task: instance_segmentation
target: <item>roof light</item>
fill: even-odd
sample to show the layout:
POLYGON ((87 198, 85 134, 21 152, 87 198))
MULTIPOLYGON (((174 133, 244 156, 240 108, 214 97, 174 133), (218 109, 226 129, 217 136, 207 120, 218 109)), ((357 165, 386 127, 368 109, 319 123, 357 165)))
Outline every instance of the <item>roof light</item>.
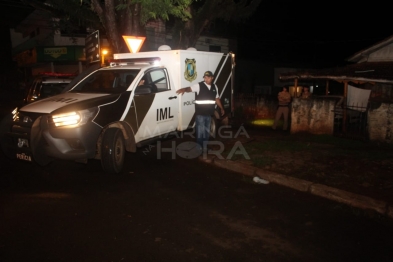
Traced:
POLYGON ((128 48, 129 49, 131 53, 135 53, 139 52, 140 48, 141 48, 145 40, 145 37, 128 36, 124 36, 124 35, 122 36, 126 43, 128 48))
MULTIPOLYGON (((113 63, 116 65, 144 65, 160 63, 161 59, 158 57, 147 57, 131 58, 121 58, 121 55, 124 55, 122 54, 116 54, 113 63), (119 57, 120 55, 120 59, 119 57)), ((128 54, 123 54, 127 57, 128 54)))
POLYGON ((171 47, 167 45, 161 45, 158 49, 158 51, 167 51, 171 50, 171 47))

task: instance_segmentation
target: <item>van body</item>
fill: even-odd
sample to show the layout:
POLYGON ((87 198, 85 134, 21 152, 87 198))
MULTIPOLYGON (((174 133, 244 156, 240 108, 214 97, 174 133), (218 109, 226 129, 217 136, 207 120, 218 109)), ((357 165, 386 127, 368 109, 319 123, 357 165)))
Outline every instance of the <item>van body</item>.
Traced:
MULTIPOLYGON (((2 149, 8 157, 28 161, 34 161, 41 165, 45 165, 56 159, 72 160, 86 163, 88 159, 100 159, 104 170, 109 173, 120 173, 123 166, 125 152, 136 152, 137 148, 177 132, 181 132, 194 127, 195 121, 195 93, 176 94, 177 90, 201 82, 205 71, 212 71, 215 76, 214 82, 218 88, 222 104, 228 117, 233 115, 233 98, 234 54, 228 54, 181 50, 116 54, 109 66, 88 71, 80 75, 60 94, 40 100, 16 109, 0 123, 0 140, 2 149)), ((212 120, 219 120, 218 113, 212 120)))

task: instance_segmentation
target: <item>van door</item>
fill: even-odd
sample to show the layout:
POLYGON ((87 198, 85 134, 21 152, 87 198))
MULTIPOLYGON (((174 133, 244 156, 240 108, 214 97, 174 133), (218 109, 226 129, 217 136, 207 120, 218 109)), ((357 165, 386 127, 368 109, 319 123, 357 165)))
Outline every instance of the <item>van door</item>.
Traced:
POLYGON ((168 75, 166 69, 160 68, 147 71, 140 81, 138 86, 135 88, 134 103, 136 111, 138 125, 139 127, 135 137, 136 141, 139 141, 165 134, 176 130, 178 125, 178 103, 177 94, 170 84, 168 75))

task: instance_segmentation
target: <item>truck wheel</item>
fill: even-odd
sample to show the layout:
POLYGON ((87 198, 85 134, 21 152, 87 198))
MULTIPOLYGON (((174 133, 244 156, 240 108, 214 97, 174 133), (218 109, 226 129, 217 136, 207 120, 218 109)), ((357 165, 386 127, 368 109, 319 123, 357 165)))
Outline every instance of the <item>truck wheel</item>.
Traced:
POLYGON ((210 129, 210 136, 214 138, 216 138, 218 131, 218 122, 216 118, 214 117, 216 116, 212 116, 211 118, 210 129))
POLYGON ((124 162, 125 152, 125 144, 123 135, 121 130, 117 128, 110 128, 105 131, 102 142, 101 151, 101 164, 104 171, 108 173, 118 173, 122 170, 124 162))

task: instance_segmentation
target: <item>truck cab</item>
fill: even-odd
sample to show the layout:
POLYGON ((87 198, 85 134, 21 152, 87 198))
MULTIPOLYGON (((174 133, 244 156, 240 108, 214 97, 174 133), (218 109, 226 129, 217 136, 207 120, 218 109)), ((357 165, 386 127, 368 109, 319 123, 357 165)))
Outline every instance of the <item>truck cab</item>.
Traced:
POLYGON ((203 71, 215 69, 217 84, 223 105, 228 115, 232 114, 233 77, 234 55, 227 54, 180 50, 171 51, 143 52, 135 54, 115 54, 114 59, 109 66, 96 69, 84 76, 80 76, 60 94, 40 100, 16 109, 0 123, 0 144, 7 157, 28 161, 34 161, 41 165, 45 165, 54 160, 61 159, 86 162, 90 159, 100 159, 104 171, 110 173, 119 173, 122 169, 126 152, 136 152, 137 148, 174 133, 193 128, 195 115, 195 93, 187 93, 181 97, 176 94, 176 90, 189 86, 202 80, 203 71))

